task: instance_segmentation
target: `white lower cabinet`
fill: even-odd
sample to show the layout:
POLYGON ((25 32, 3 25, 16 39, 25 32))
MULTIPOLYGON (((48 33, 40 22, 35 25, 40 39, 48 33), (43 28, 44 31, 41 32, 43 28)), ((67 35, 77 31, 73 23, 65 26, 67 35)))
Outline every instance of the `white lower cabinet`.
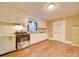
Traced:
POLYGON ((48 38, 47 33, 33 33, 35 34, 30 34, 30 38, 31 44, 42 41, 47 39, 48 38))
POLYGON ((0 55, 7 53, 16 49, 16 45, 15 36, 12 37, 12 40, 8 39, 8 36, 0 36, 0 55))

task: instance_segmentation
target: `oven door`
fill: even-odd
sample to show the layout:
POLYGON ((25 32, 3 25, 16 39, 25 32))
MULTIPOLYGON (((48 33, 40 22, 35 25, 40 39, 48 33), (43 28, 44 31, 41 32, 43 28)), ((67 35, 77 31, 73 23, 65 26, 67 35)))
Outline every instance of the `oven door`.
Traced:
POLYGON ((29 36, 21 35, 19 35, 17 36, 17 40, 16 45, 17 43, 16 49, 19 50, 29 46, 30 44, 29 36))

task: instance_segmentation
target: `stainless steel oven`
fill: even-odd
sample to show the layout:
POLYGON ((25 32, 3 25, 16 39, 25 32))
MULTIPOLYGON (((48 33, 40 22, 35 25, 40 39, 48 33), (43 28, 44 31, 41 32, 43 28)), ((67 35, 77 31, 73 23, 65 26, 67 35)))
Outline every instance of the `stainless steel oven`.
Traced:
POLYGON ((19 50, 27 47, 30 46, 30 34, 24 33, 20 33, 16 35, 16 49, 19 50))

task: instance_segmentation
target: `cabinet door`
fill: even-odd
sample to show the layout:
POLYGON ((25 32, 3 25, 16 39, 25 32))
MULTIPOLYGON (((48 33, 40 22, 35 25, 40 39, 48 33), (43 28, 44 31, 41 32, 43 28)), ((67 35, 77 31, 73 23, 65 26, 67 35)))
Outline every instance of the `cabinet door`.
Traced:
POLYGON ((6 7, 2 8, 0 8, 0 21, 6 22, 15 23, 16 22, 17 24, 18 18, 17 20, 18 15, 18 13, 17 15, 18 10, 6 7))
POLYGON ((48 38, 47 33, 37 33, 33 34, 30 34, 30 40, 32 44, 40 41, 44 40, 48 38))
POLYGON ((8 8, 7 7, 5 8, 0 8, 0 21, 7 21, 8 19, 8 8))
POLYGON ((9 13, 8 11, 9 15, 8 22, 13 23, 18 23, 18 10, 14 9, 10 9, 9 7, 9 13))
POLYGON ((16 49, 15 46, 16 48, 15 41, 15 36, 13 36, 12 40, 8 39, 8 36, 0 36, 0 55, 14 50, 16 49))
POLYGON ((18 11, 18 22, 22 24, 23 22, 23 24, 27 24, 28 22, 28 17, 24 12, 18 11))

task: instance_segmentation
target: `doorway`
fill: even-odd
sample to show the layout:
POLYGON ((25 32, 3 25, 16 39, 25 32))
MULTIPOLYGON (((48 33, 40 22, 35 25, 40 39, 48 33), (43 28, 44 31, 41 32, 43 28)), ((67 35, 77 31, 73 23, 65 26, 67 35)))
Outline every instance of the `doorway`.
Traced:
POLYGON ((53 24, 53 39, 56 40, 61 41, 65 41, 65 23, 66 25, 65 20, 56 20, 58 21, 54 21, 53 24))

